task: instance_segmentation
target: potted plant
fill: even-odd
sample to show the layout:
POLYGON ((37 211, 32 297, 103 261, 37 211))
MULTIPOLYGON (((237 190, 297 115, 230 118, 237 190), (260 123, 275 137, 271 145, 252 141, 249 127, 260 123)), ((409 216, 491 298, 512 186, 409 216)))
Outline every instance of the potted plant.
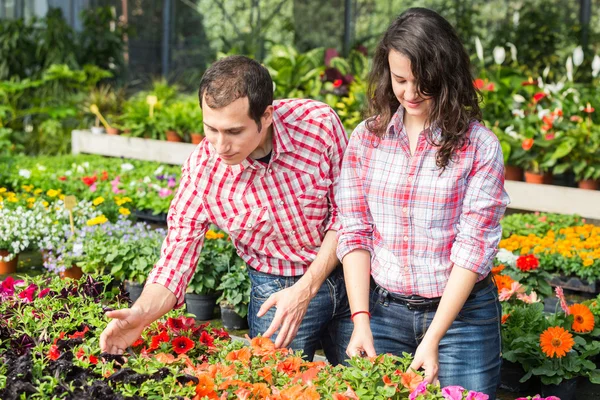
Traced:
POLYGON ((234 329, 236 330, 248 328, 248 325, 246 317, 248 313, 248 307, 250 300, 251 285, 246 264, 233 266, 230 271, 223 276, 221 283, 217 289, 223 291, 218 300, 220 306, 223 325, 226 329, 234 329))
POLYGON ((184 131, 189 132, 191 144, 199 144, 202 140, 204 136, 203 133, 203 120, 202 111, 195 97, 191 97, 183 101, 184 112, 182 114, 184 131))
POLYGON ((183 103, 175 102, 163 109, 159 116, 161 123, 164 127, 166 140, 172 142, 183 142, 183 139, 186 132, 185 119, 185 115, 186 111, 183 103))
POLYGON ((6 196, 0 195, 0 199, 4 200, 0 204, 0 275, 15 273, 18 263, 18 255, 31 246, 36 239, 34 235, 36 228, 36 224, 35 213, 26 207, 19 205, 13 208, 9 205, 15 197, 11 196, 11 192, 5 192, 6 196))
POLYGON ((215 231, 211 229, 206 233, 203 247, 199 258, 196 270, 188 286, 185 298, 188 311, 196 316, 197 320, 208 320, 214 318, 214 311, 219 294, 218 289, 222 276, 228 271, 234 252, 233 246, 224 233, 215 231))

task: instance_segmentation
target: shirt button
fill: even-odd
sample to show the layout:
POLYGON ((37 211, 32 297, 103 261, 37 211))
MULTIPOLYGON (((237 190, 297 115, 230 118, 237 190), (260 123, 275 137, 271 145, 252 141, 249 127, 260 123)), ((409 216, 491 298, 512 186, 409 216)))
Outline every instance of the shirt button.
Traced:
POLYGON ((409 212, 408 211, 408 208, 406 207, 405 207, 401 210, 405 213, 409 212))
POLYGON ((283 206, 285 203, 282 199, 279 203, 279 204, 283 206))
POLYGON ((412 182, 413 181, 413 177, 411 176, 409 176, 408 179, 409 182, 412 182))
POLYGON ((323 198, 323 195, 318 195, 318 198, 321 199, 323 198))
POLYGON ((409 266, 404 266, 404 269, 407 273, 409 270, 409 266))
POLYGON ((252 224, 248 223, 247 222, 246 227, 251 228, 252 226, 252 224))
POLYGON ((409 239, 409 237, 408 236, 404 236, 403 240, 404 238, 404 241, 408 241, 409 239))
POLYGON ((295 231, 295 230, 291 232, 293 234, 291 235, 296 235, 297 231, 295 231))
POLYGON ((270 167, 268 170, 269 175, 270 174, 272 173, 272 169, 270 167))

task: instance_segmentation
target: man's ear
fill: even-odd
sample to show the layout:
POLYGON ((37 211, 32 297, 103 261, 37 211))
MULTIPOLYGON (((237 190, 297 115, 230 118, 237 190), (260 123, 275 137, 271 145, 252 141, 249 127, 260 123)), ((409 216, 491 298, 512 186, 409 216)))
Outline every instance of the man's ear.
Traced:
POLYGON ((273 119, 273 115, 274 107, 270 104, 265 110, 261 118, 262 127, 264 128, 268 128, 272 123, 273 119))

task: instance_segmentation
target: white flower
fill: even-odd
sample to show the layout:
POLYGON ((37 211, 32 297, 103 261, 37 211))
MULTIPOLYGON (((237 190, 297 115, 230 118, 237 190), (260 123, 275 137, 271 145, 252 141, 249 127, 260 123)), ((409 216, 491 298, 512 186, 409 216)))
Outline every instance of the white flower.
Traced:
POLYGON ((555 94, 559 92, 564 88, 565 84, 564 82, 559 82, 555 84, 550 84, 549 82, 546 86, 546 89, 553 94, 555 94))
POLYGON ((520 16, 519 11, 515 11, 513 15, 512 21, 515 29, 516 28, 517 28, 519 24, 520 16))
POLYGON ((148 184, 152 182, 151 178, 147 176, 145 176, 143 180, 144 183, 148 184))
POLYGON ((583 50, 581 46, 578 46, 574 49, 573 54, 573 58, 572 58, 574 66, 578 67, 579 66, 583 63, 584 55, 584 54, 583 50))
POLYGON ((506 45, 509 47, 511 55, 512 61, 517 62, 518 62, 517 55, 518 54, 516 46, 512 43, 511 42, 507 42, 506 45))
POLYGON ((162 165, 160 166, 154 171, 154 175, 159 175, 163 172, 164 168, 164 166, 162 165))
POLYGON ((547 79, 548 76, 550 71, 550 66, 548 66, 550 65, 546 66, 542 73, 543 78, 546 79, 547 79))
POLYGON ((484 62, 484 58, 483 47, 479 37, 477 37, 475 38, 475 42, 476 52, 477 56, 482 63, 484 62))
POLYGON ((45 166, 38 164, 37 167, 38 170, 41 171, 45 171, 47 168, 45 166))
POLYGON ((72 175, 72 171, 71 170, 67 170, 64 174, 66 176, 70 176, 72 175))
POLYGON ((521 118, 525 118, 525 115, 523 110, 519 109, 513 109, 512 111, 512 115, 521 118))
POLYGON ((31 171, 26 169, 20 169, 19 172, 19 176, 23 177, 27 179, 29 179, 31 176, 31 171))
POLYGON ((87 169, 89 169, 89 162, 84 162, 82 165, 87 169))
POLYGON ((78 173, 84 173, 85 171, 85 169, 80 165, 78 165, 77 168, 76 167, 78 173))
POLYGON ((593 77, 597 77, 597 76, 600 72, 600 57, 597 55, 595 55, 592 62, 592 73, 593 77))
POLYGON ((569 81, 573 82, 573 61, 571 56, 567 57, 566 66, 567 77, 569 81))
POLYGON ((518 103, 525 103, 526 101, 526 100, 522 95, 516 94, 514 95, 513 96, 513 100, 518 103))
POLYGON ((494 48, 493 53, 493 57, 496 64, 500 65, 505 61, 506 53, 504 48, 498 46, 494 48))
POLYGON ((128 163, 124 163, 122 164, 121 165, 121 170, 124 171, 130 171, 134 169, 135 168, 132 164, 128 163))
POLYGON ((515 130, 513 125, 509 125, 505 130, 506 135, 507 134, 514 139, 519 139, 519 136, 515 130))
POLYGON ((496 258, 500 263, 513 267, 516 265, 516 261, 519 257, 506 249, 500 249, 497 254, 496 258))
POLYGON ((548 109, 544 109, 542 108, 538 110, 538 117, 541 121, 543 118, 543 117, 551 113, 552 112, 548 109))

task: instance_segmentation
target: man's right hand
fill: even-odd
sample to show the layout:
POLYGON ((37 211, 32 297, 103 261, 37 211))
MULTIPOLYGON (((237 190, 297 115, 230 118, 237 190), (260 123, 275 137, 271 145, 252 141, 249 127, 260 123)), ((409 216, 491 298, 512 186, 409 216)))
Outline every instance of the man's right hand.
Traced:
POLYGON ((142 332, 146 325, 143 316, 143 312, 137 308, 126 308, 107 312, 106 316, 113 319, 108 325, 102 333, 100 337, 100 348, 102 352, 106 352, 110 354, 117 354, 122 355, 126 349, 130 346, 140 337, 142 332))

